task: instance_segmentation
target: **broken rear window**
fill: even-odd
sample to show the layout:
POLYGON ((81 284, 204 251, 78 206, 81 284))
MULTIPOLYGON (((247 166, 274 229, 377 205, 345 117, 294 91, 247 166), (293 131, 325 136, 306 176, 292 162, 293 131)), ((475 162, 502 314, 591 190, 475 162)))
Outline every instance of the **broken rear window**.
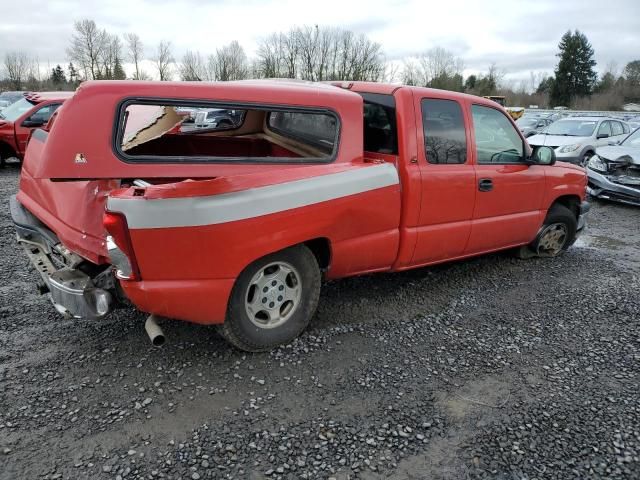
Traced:
POLYGON ((117 154, 126 161, 158 163, 203 162, 271 162, 294 163, 332 160, 335 155, 339 131, 339 122, 336 114, 328 110, 280 107, 250 107, 238 105, 184 104, 167 102, 162 104, 146 101, 142 103, 132 102, 124 105, 120 110, 119 128, 116 133, 117 154))

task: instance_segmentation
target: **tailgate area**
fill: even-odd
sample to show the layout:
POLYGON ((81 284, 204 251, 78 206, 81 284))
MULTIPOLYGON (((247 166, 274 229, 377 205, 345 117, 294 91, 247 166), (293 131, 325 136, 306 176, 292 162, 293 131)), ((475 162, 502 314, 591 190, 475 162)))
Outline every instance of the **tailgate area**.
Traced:
POLYGON ((116 284, 109 266, 96 266, 67 249, 53 232, 22 205, 14 195, 10 199, 10 212, 16 231, 18 241, 41 278, 37 285, 38 291, 42 294, 48 294, 57 311, 67 316, 77 318, 100 318, 110 312, 115 304, 116 284))

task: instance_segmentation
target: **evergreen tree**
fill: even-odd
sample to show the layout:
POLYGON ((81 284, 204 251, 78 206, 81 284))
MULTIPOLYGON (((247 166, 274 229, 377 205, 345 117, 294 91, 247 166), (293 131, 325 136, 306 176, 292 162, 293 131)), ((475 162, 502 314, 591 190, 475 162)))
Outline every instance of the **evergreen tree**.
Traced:
POLYGON ((126 78, 126 74, 123 68, 119 57, 116 57, 112 74, 112 78, 116 80, 125 80, 126 78))
POLYGON ((464 91, 470 91, 475 89, 476 85, 477 79, 476 75, 471 74, 473 75, 468 76, 464 84, 464 91))
POLYGON ((475 90, 477 95, 482 96, 486 96, 495 95, 497 91, 497 83, 495 77, 490 74, 485 76, 478 78, 475 84, 475 90))
POLYGON ((58 64, 51 72, 50 80, 54 85, 59 86, 62 84, 66 83, 67 80, 64 72, 61 66, 58 64))
POLYGON ((558 105, 569 106, 576 96, 590 96, 597 82, 597 74, 594 69, 596 63, 594 59, 594 51, 586 36, 577 30, 573 33, 569 30, 563 36, 559 44, 559 51, 557 55, 560 59, 555 71, 555 79, 551 91, 551 105, 558 105))
POLYGON ((540 83, 537 88, 536 93, 539 94, 549 94, 553 87, 554 82, 554 78, 552 77, 545 77, 540 83))
POLYGON ((606 92, 610 90, 614 87, 616 83, 616 79, 612 72, 606 72, 599 81, 595 89, 595 91, 599 93, 606 92))
POLYGON ((75 67, 74 66, 71 62, 68 66, 68 71, 69 81, 75 86, 79 84, 80 80, 79 74, 75 67))

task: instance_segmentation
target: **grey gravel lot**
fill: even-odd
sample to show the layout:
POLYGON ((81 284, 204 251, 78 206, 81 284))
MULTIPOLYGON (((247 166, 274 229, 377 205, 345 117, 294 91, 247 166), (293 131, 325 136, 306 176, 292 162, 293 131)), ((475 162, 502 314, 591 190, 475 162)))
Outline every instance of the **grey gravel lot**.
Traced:
POLYGON ((325 285, 319 309, 310 329, 295 343, 266 354, 245 354, 232 349, 210 328, 169 321, 162 323, 169 342, 161 349, 152 348, 143 330, 144 315, 128 309, 100 322, 64 320, 34 288, 35 274, 16 245, 8 211, 8 198, 17 188, 18 168, 13 165, 0 171, 0 479, 102 478, 106 479, 315 478, 355 479, 565 479, 640 478, 640 209, 611 204, 594 204, 588 231, 562 259, 521 261, 501 254, 409 272, 349 279, 325 285))

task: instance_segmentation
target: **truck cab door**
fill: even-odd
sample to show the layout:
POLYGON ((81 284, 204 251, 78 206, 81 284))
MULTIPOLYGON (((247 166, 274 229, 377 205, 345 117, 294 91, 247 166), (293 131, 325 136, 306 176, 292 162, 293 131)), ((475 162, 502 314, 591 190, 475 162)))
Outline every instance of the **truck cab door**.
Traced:
POLYGON ((483 105, 471 105, 471 115, 474 128, 474 151, 476 178, 476 199, 470 238, 467 250, 467 254, 476 254, 527 243, 533 240, 544 218, 545 212, 540 211, 545 190, 545 167, 541 165, 530 165, 526 162, 527 150, 523 139, 512 122, 501 110, 483 105))
POLYGON ((24 153, 32 131, 36 128, 41 128, 45 126, 55 111, 61 104, 52 103, 43 106, 34 111, 25 118, 18 122, 17 121, 15 129, 16 141, 19 155, 24 155, 24 153))
POLYGON ((436 93, 424 96, 414 91, 414 104, 417 127, 418 162, 421 172, 421 188, 420 209, 417 231, 417 239, 411 264, 416 266, 439 262, 462 256, 465 250, 470 234, 476 191, 475 171, 469 154, 470 138, 468 119, 464 112, 464 104, 449 98, 439 98, 436 93))

